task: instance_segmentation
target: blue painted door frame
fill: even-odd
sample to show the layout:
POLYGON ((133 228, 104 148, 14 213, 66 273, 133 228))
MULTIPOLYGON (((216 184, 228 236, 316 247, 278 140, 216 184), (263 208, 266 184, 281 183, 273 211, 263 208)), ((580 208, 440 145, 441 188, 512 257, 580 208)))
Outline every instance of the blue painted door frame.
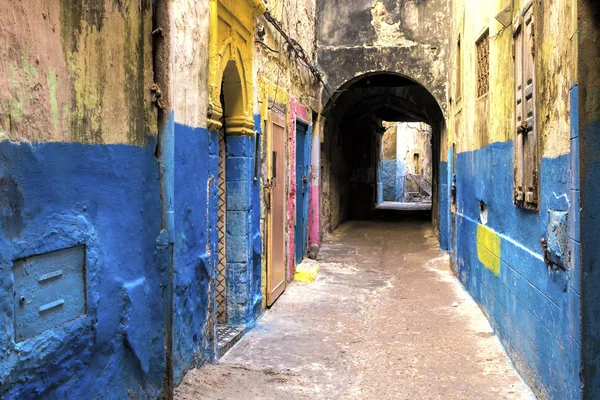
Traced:
POLYGON ((296 264, 300 263, 306 253, 307 241, 308 204, 310 184, 310 163, 311 141, 311 133, 312 127, 307 125, 301 121, 297 120, 296 123, 296 216, 295 239, 295 258, 296 264))

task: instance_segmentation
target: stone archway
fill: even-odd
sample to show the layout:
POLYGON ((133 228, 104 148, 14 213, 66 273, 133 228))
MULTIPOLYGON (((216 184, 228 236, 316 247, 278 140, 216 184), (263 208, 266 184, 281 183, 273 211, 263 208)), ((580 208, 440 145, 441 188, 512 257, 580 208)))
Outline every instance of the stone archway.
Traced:
MULTIPOLYGON (((215 180, 219 187, 219 199, 209 212, 217 214, 219 243, 218 252, 214 260, 216 265, 218 322, 224 326, 236 327, 242 330, 254 318, 254 304, 260 300, 260 293, 255 293, 262 276, 256 274, 253 258, 253 234, 258 227, 254 226, 250 217, 254 207, 261 207, 252 203, 255 187, 252 176, 255 155, 248 150, 254 148, 255 126, 253 115, 252 54, 254 18, 266 8, 261 0, 230 1, 222 0, 211 0, 209 55, 209 94, 207 116, 207 127, 219 140, 219 150, 212 149, 214 156, 219 158, 219 172, 215 180)), ((229 343, 221 343, 222 336, 218 329, 219 354, 227 350, 221 347, 229 343)))
POLYGON ((325 104, 324 113, 326 118, 322 159, 323 163, 322 187, 330 202, 323 202, 321 213, 324 224, 322 228, 328 232, 347 219, 360 218, 369 218, 377 201, 377 184, 376 180, 378 164, 377 160, 380 153, 382 121, 413 122, 424 122, 432 127, 433 169, 433 199, 432 220, 435 228, 440 232, 440 242, 447 241, 447 227, 449 215, 448 194, 448 182, 445 116, 440 103, 426 87, 414 80, 398 73, 381 71, 363 74, 352 78, 340 85, 325 104))

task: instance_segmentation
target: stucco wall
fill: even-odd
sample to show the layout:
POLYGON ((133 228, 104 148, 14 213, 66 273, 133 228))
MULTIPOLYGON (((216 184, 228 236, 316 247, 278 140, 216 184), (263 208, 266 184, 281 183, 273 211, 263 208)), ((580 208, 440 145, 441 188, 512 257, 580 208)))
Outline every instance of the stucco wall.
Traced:
POLYGON ((170 99, 171 127, 173 138, 173 181, 175 221, 173 267, 173 356, 174 384, 178 384, 189 369, 200 366, 216 358, 215 309, 215 289, 216 267, 218 262, 216 221, 217 217, 218 143, 217 133, 207 130, 208 86, 208 69, 209 61, 208 42, 210 23, 209 2, 184 1, 170 2, 169 8, 168 59, 157 58, 158 65, 168 69, 168 86, 166 90, 170 99))
POLYGON ((1 52, 0 74, 5 77, 0 84, 0 138, 36 142, 129 143, 142 145, 147 142, 146 134, 156 132, 150 89, 152 82, 151 19, 150 2, 125 1, 115 4, 102 0, 72 2, 57 0, 42 1, 4 2, 0 6, 0 22, 3 28, 0 32, 4 45, 1 52))
MULTIPOLYGON (((570 225, 576 222, 579 210, 570 195, 571 159, 569 142, 570 120, 570 90, 575 79, 574 48, 568 40, 576 30, 575 3, 569 0, 534 1, 536 78, 536 121, 540 147, 539 179, 540 183, 540 211, 527 211, 513 204, 515 119, 514 72, 512 27, 503 28, 494 18, 506 2, 497 0, 492 5, 476 1, 455 1, 453 9, 453 43, 461 38, 462 99, 454 95, 449 107, 449 143, 456 143, 456 162, 449 174, 449 179, 456 173, 456 212, 451 215, 453 260, 459 278, 482 307, 521 374, 539 396, 546 398, 579 398, 579 297, 576 279, 578 275, 576 257, 570 259, 564 248, 568 271, 564 271, 545 264, 540 239, 549 237, 548 219, 551 212, 568 212, 570 225), (475 98, 476 68, 475 42, 488 26, 490 39, 490 89, 488 94, 489 110, 482 112, 475 98)), ((449 74, 451 93, 456 94, 455 64, 449 74)), ((511 17, 516 17, 523 4, 517 1, 511 17)), ((449 56, 453 63, 457 61, 455 43, 449 56)), ((561 232, 565 237, 569 237, 569 226, 565 225, 561 232)))
MULTIPOLYGON (((155 245, 161 229, 161 208, 156 145, 157 121, 151 88, 153 79, 151 2, 69 1, 50 0, 0 3, 0 41, 5 44, 0 51, 0 72, 6 79, 0 80, 0 202, 0 279, 3 288, 0 339, 0 397, 11 399, 34 398, 88 398, 92 389, 95 396, 104 398, 157 397, 161 393, 165 367, 164 340, 162 289, 167 281, 167 266, 155 245), (13 260, 85 244, 85 299, 64 296, 65 301, 85 301, 85 313, 78 318, 21 341, 15 339, 15 318, 13 260)), ((27 299, 19 306, 27 307, 27 299)))
MULTIPOLYGON (((446 93, 445 88, 448 47, 449 8, 450 2, 446 0, 429 0, 423 1, 407 0, 397 1, 387 0, 383 1, 367 0, 354 1, 346 0, 319 0, 317 13, 318 53, 319 64, 326 74, 329 89, 332 93, 345 83, 365 73, 379 71, 395 72, 419 82, 436 98, 442 110, 446 109, 446 93)), ((329 95, 324 96, 323 102, 329 101, 329 95)))
MULTIPOLYGON (((303 63, 287 50, 287 45, 281 36, 264 17, 259 17, 257 23, 265 28, 265 37, 263 41, 271 50, 260 44, 255 44, 254 78, 261 84, 255 91, 255 113, 263 125, 268 121, 270 110, 274 107, 286 113, 288 123, 287 130, 286 178, 285 182, 287 190, 286 219, 286 235, 287 273, 288 280, 293 277, 295 264, 294 260, 296 215, 296 122, 298 118, 311 126, 313 122, 313 113, 320 112, 320 84, 303 63)), ((277 1, 269 1, 268 8, 272 16, 280 22, 285 32, 292 38, 298 42, 312 62, 316 62, 316 46, 315 33, 316 5, 315 0, 303 0, 296 2, 277 1)), ((270 177, 270 163, 269 130, 261 138, 263 171, 261 175, 261 184, 265 185, 270 177)), ((318 179, 310 179, 310 204, 320 204, 320 183, 318 179)), ((312 238, 319 236, 319 215, 312 214, 308 220, 307 230, 313 231, 312 238)), ((261 221, 261 227, 264 237, 263 254, 266 254, 267 237, 265 221, 265 211, 263 207, 261 221)), ((317 139, 307 138, 314 143, 312 147, 318 146, 318 132, 315 132, 317 139)), ((318 166, 318 159, 311 158, 312 166, 318 166)), ((319 173, 311 169, 311 175, 319 173)), ((265 273, 266 264, 263 259, 265 273)))

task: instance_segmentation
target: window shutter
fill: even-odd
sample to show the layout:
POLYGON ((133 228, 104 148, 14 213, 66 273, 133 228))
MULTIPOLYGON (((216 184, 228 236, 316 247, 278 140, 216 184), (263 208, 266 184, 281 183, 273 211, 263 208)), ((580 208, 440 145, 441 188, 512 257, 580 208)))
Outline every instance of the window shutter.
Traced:
POLYGON ((524 118, 523 95, 523 41, 522 26, 518 25, 516 28, 514 42, 515 70, 515 79, 516 93, 515 97, 516 131, 515 150, 516 154, 515 159, 515 202, 519 203, 524 201, 524 171, 523 158, 524 152, 522 126, 524 118))
POLYGON ((535 111, 535 61, 533 7, 529 7, 520 23, 515 30, 515 54, 516 126, 515 189, 515 202, 524 208, 537 209, 539 205, 538 176, 538 150, 535 111))
POLYGON ((535 69, 534 58, 535 54, 534 41, 534 35, 533 8, 531 7, 526 13, 524 19, 523 43, 524 47, 523 51, 524 67, 523 72, 525 121, 523 134, 525 146, 527 150, 525 164, 526 178, 526 189, 525 198, 528 208, 538 208, 538 168, 537 141, 535 117, 535 69))

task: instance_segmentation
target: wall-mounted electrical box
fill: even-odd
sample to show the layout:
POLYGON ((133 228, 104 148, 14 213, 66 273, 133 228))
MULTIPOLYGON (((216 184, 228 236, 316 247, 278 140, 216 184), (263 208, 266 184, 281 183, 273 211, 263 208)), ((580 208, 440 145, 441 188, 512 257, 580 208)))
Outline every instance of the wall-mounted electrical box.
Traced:
POLYGON ((86 313, 85 273, 85 246, 78 246, 14 261, 14 313, 15 341, 19 342, 77 318, 86 313))

